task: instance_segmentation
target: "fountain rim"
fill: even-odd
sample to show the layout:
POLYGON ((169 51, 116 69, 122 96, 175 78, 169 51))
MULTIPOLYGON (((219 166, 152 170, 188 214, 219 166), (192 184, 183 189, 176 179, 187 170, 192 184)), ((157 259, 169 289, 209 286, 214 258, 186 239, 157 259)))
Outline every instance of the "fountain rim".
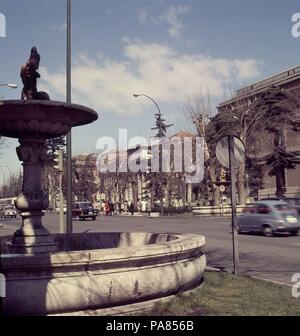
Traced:
POLYGON ((98 113, 94 110, 81 104, 69 103, 61 101, 51 100, 26 100, 16 99, 14 100, 0 100, 0 113, 1 111, 1 106, 17 106, 32 105, 36 105, 52 107, 62 107, 69 108, 77 110, 82 110, 94 115, 95 119, 94 120, 95 122, 98 118, 98 113))
MULTIPOLYGON (((101 260, 102 263, 108 262, 112 263, 125 261, 128 260, 128 252, 130 252, 130 260, 139 260, 152 255, 152 257, 177 255, 179 253, 183 253, 183 250, 188 250, 197 248, 201 248, 206 244, 206 240, 204 236, 199 234, 165 233, 158 233, 161 235, 171 235, 174 239, 169 241, 146 245, 99 249, 94 249, 70 251, 60 251, 51 253, 39 254, 2 254, 0 257, 3 268, 10 268, 8 265, 12 263, 14 268, 18 265, 23 265, 24 262, 29 263, 34 267, 45 263, 45 261, 54 265, 60 264, 60 265, 72 263, 77 256, 78 259, 76 264, 83 264, 91 262, 91 260, 101 260)), ((130 232, 130 234, 136 234, 138 233, 130 232)))

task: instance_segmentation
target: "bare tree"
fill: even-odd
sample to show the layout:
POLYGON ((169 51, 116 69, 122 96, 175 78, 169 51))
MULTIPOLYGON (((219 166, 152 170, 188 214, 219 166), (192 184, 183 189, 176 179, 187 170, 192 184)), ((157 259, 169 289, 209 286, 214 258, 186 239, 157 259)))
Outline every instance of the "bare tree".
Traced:
POLYGON ((192 97, 187 97, 186 101, 184 105, 187 114, 187 118, 191 120, 194 124, 197 130, 199 136, 204 138, 204 154, 205 166, 206 170, 205 173, 206 189, 206 194, 209 194, 210 186, 212 189, 214 202, 215 206, 220 204, 220 193, 218 188, 213 182, 217 181, 216 173, 217 167, 217 163, 215 158, 214 151, 209 145, 208 140, 207 129, 213 115, 215 115, 216 111, 211 98, 209 91, 204 95, 201 91, 199 94, 192 97))

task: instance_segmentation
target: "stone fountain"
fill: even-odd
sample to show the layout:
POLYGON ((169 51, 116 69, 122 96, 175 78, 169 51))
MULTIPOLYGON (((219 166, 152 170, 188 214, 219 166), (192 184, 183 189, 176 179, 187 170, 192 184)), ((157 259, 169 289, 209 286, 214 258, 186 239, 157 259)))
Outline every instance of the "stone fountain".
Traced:
POLYGON ((89 124, 98 118, 97 112, 80 105, 51 101, 47 93, 36 91, 36 79, 40 77, 37 71, 40 58, 36 48, 32 48, 29 60, 22 68, 21 75, 24 85, 21 100, 0 101, 0 135, 18 139, 20 144, 17 150, 18 157, 23 163, 23 183, 22 192, 17 196, 16 205, 22 218, 22 226, 12 237, 0 237, 1 257, 1 272, 6 278, 6 296, 2 301, 3 314, 14 315, 80 314, 91 312, 104 313, 103 309, 164 297, 195 288, 202 283, 206 260, 202 252, 205 241, 203 236, 142 233, 91 233, 73 234, 70 238, 71 252, 64 251, 64 235, 51 235, 42 223, 43 212, 48 206, 48 194, 42 183, 43 168, 46 158, 46 140, 67 134, 74 127, 89 124))

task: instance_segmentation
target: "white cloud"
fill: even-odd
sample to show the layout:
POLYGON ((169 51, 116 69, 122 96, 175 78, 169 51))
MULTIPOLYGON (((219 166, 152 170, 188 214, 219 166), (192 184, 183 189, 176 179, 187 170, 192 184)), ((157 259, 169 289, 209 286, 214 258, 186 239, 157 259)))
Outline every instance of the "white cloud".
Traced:
POLYGON ((162 18, 162 19, 166 21, 169 26, 168 32, 171 37, 174 38, 179 39, 181 36, 181 34, 185 27, 181 20, 180 21, 179 16, 186 15, 190 14, 191 8, 188 6, 169 6, 166 12, 162 18))
MULTIPOLYGON (((143 109, 148 102, 141 100, 137 103, 133 97, 133 93, 145 93, 156 99, 161 103, 171 103, 182 104, 186 96, 198 92, 201 88, 209 90, 212 97, 222 96, 224 92, 232 83, 252 79, 259 75, 260 62, 253 59, 228 59, 214 58, 206 55, 181 53, 166 45, 158 44, 132 43, 124 46, 124 61, 119 61, 107 58, 100 54, 93 58, 85 54, 79 54, 73 62, 72 75, 72 81, 73 101, 94 108, 100 112, 106 112, 127 115, 142 113, 143 109)), ((55 73, 50 73, 46 68, 41 69, 42 76, 40 89, 48 91, 52 99, 63 99, 65 95, 65 73, 63 69, 55 73)))

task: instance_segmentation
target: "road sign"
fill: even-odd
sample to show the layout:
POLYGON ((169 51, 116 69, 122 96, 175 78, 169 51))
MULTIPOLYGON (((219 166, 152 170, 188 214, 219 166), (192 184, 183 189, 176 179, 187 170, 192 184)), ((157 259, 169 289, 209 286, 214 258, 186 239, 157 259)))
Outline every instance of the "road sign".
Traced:
POLYGON ((224 193, 226 189, 224 185, 222 185, 219 187, 220 191, 220 192, 224 193))
MULTIPOLYGON (((216 157, 223 167, 230 168, 229 157, 229 136, 226 136, 220 140, 217 145, 216 150, 216 157)), ((245 158, 245 146, 243 142, 238 138, 237 137, 233 137, 234 141, 233 140, 234 154, 234 166, 237 167, 242 163, 244 162, 245 158)))

